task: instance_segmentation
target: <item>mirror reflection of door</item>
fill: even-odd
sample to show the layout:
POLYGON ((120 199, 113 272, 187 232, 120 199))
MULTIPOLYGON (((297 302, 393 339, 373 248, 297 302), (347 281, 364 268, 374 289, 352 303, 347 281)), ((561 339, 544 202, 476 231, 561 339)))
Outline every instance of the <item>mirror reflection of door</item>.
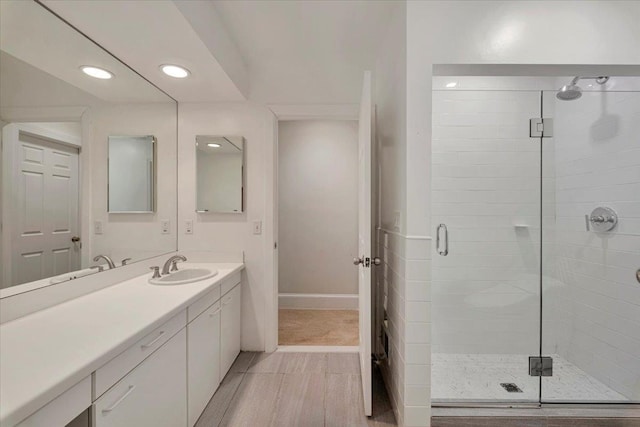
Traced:
POLYGON ((41 123, 36 125, 30 124, 8 124, 3 129, 4 154, 3 159, 3 273, 2 288, 70 272, 79 268, 80 250, 78 216, 79 196, 78 192, 79 148, 76 144, 80 139, 80 128, 78 123, 41 123))

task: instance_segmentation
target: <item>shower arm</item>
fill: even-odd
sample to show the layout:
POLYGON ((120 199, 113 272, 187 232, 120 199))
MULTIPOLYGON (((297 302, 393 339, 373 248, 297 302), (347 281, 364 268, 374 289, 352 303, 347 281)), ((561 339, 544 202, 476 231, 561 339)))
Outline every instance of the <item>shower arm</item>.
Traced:
POLYGON ((575 76, 571 82, 571 85, 576 85, 579 80, 590 79, 596 80, 597 83, 601 85, 606 83, 609 79, 609 77, 607 76, 575 76))

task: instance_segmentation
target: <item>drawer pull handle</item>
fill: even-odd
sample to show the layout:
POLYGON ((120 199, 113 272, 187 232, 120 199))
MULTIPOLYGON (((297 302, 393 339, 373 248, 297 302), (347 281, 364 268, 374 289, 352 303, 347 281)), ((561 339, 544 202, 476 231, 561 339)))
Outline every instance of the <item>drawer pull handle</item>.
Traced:
POLYGON ((123 401, 132 393, 135 388, 135 386, 134 385, 130 385, 128 389, 123 396, 122 396, 108 408, 103 409, 101 413, 106 414, 112 411, 123 401))
POLYGON ((223 300, 223 305, 227 305, 231 302, 232 298, 233 297, 231 297, 227 298, 224 302, 223 300))
POLYGON ((211 317, 212 317, 219 313, 221 310, 221 308, 216 309, 213 313, 212 313, 208 316, 211 317))
POLYGON ((161 331, 157 337, 149 343, 141 345, 141 349, 145 350, 151 347, 158 341, 161 339, 165 332, 166 331, 161 331))

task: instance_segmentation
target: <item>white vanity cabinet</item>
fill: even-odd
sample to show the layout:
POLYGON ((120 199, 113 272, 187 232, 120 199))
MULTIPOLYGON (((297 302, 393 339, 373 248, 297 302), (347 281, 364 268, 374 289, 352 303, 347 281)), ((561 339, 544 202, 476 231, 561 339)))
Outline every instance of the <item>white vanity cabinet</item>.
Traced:
POLYGON ((220 363, 222 376, 226 375, 240 351, 241 337, 241 285, 238 283, 228 292, 222 296, 221 301, 221 361, 220 363))
POLYGON ((187 388, 186 331, 184 328, 174 336, 130 372, 96 401, 93 406, 93 427, 175 427, 184 426, 187 418, 187 388))
POLYGON ((219 300, 198 316, 187 326, 188 391, 188 426, 193 427, 219 385, 221 380, 220 375, 220 335, 221 305, 219 300))

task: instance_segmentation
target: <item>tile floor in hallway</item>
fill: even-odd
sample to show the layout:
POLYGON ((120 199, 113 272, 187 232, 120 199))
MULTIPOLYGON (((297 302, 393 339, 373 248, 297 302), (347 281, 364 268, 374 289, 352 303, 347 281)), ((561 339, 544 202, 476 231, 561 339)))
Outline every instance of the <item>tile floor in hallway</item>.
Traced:
POLYGON ((358 310, 312 310, 290 309, 279 309, 279 345, 307 345, 330 346, 358 346, 358 310))
POLYGON ((267 426, 290 427, 358 426, 381 427, 397 426, 395 418, 381 377, 375 368, 373 382, 374 415, 370 418, 364 416, 363 408, 358 355, 353 353, 260 353, 242 352, 197 422, 196 427, 238 426, 257 427, 267 426))
MULTIPOLYGON (((434 353, 432 357, 432 398, 439 400, 516 400, 537 401, 539 397, 539 378, 528 376, 528 355, 490 354, 456 354, 434 353), (499 383, 515 383, 523 392, 507 392, 499 383)), ((553 376, 543 378, 542 387, 543 400, 550 401, 556 400, 587 401, 627 401, 628 399, 558 355, 553 355, 553 376)))

